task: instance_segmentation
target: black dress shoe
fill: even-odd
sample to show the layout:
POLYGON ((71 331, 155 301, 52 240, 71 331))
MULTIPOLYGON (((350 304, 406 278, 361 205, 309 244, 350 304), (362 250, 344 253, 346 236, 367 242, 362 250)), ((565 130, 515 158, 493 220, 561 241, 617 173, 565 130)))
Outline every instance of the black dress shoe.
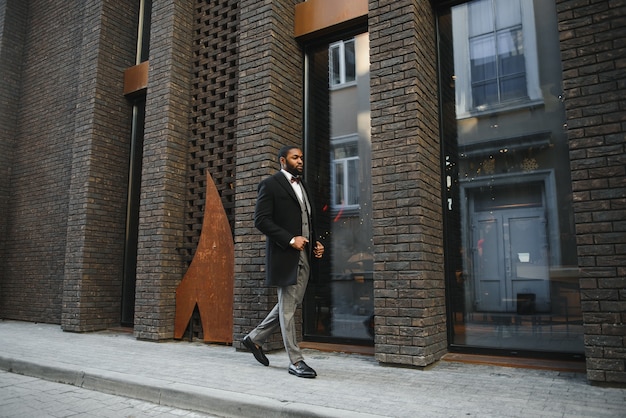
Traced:
POLYGON ((303 361, 300 361, 295 364, 291 364, 288 369, 289 373, 298 377, 309 378, 314 378, 317 376, 316 372, 303 361))
POLYGON ((245 346, 252 352, 254 356, 257 361, 265 366, 269 366, 269 361, 263 352, 262 347, 258 346, 251 340, 249 336, 246 336, 242 341, 245 346))

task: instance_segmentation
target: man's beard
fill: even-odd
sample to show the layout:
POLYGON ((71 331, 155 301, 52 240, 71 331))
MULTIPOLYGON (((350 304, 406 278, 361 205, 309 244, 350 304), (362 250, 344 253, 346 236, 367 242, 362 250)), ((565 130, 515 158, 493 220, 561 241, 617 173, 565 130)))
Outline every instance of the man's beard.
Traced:
POLYGON ((298 170, 294 167, 287 167, 286 170, 288 172, 294 176, 296 177, 300 177, 302 176, 302 172, 298 170))

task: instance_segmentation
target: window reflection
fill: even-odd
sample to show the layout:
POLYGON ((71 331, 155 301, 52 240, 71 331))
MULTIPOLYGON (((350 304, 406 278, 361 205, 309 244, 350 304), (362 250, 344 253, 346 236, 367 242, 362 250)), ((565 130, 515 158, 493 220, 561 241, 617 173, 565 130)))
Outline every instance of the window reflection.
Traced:
POLYGON ((476 0, 454 7, 439 16, 441 68, 442 86, 442 134, 444 145, 446 197, 446 252, 452 326, 450 331, 452 346, 535 352, 583 353, 582 328, 571 203, 571 184, 567 144, 564 129, 564 109, 560 99, 561 71, 555 5, 549 2, 526 0, 476 0), (541 43, 537 42, 537 32, 541 32, 541 43))
POLYGON ((369 45, 367 32, 359 35, 321 46, 310 47, 307 53, 308 70, 307 79, 309 95, 307 99, 307 173, 315 173, 317 201, 326 202, 321 211, 322 238, 326 249, 326 256, 316 264, 306 295, 304 308, 305 336, 310 340, 364 344, 373 344, 373 263, 371 201, 371 160, 369 107, 369 45))
POLYGON ((332 197, 333 206, 332 210, 358 209, 360 201, 359 191, 360 189, 359 149, 358 145, 359 141, 357 134, 346 138, 336 138, 331 140, 332 144, 332 150, 331 161, 333 161, 333 169, 331 175, 331 182, 334 186, 332 189, 334 193, 332 197))
POLYGON ((340 86, 352 83, 356 80, 356 68, 355 45, 355 39, 349 39, 336 42, 329 46, 329 75, 330 73, 329 86, 334 87, 340 86))
POLYGON ((456 104, 458 116, 499 109, 517 102, 521 104, 541 100, 542 96, 539 86, 539 72, 536 39, 536 25, 532 0, 477 0, 452 8, 451 12, 454 23, 452 40, 454 49, 456 85, 456 104))

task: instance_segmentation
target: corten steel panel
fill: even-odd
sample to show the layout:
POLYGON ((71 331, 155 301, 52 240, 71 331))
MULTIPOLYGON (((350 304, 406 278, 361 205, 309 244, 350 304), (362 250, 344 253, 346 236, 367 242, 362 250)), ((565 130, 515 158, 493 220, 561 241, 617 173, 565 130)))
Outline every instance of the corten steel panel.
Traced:
POLYGON ((148 80, 148 73, 149 63, 150 62, 146 61, 142 63, 128 68, 124 71, 124 89, 123 94, 126 95, 134 93, 142 90, 147 88, 148 80))
POLYGON ((317 31, 322 30, 355 19, 368 15, 368 0, 309 0, 295 5, 295 15, 294 36, 298 37, 311 34, 317 31))
POLYGON ((197 250, 189 268, 178 287, 176 294, 175 338, 181 339, 197 305, 200 314, 203 331, 203 341, 208 342, 216 342, 231 343, 233 332, 233 297, 234 275, 234 245, 230 226, 219 194, 211 176, 207 170, 206 189, 206 199, 202 230, 197 250))

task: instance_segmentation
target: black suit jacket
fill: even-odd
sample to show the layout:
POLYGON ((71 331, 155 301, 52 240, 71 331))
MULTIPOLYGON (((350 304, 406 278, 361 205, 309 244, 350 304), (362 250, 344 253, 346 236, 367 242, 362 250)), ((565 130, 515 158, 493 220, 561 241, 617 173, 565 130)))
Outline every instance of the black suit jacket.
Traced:
MULTIPOLYGON (((297 271, 300 252, 289 245, 289 241, 295 236, 302 236, 302 226, 301 209, 298 198, 283 172, 279 172, 265 179, 259 184, 254 219, 256 228, 266 236, 266 284, 272 286, 286 286, 295 284, 297 280, 297 271)), ((315 238, 313 214, 310 214, 310 242, 307 248, 310 254, 311 249, 315 243, 315 238)), ((313 211, 310 194, 305 184, 301 183, 309 198, 309 203, 313 211)))

